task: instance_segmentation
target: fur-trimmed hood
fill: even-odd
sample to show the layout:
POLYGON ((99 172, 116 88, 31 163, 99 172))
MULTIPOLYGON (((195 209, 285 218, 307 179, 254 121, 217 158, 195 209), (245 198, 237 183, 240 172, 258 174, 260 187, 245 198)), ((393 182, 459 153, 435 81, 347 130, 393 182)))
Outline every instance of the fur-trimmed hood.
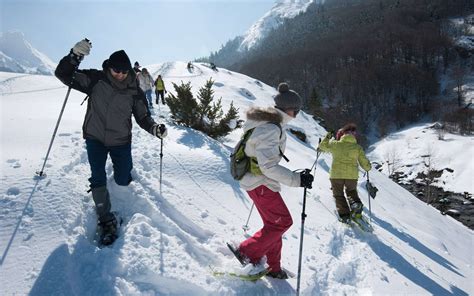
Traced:
POLYGON ((246 113, 247 118, 248 120, 261 121, 272 122, 281 124, 283 120, 283 116, 282 115, 276 108, 270 107, 265 108, 261 107, 251 107, 246 113))
POLYGON ((273 123, 277 123, 281 125, 285 125, 293 118, 288 115, 282 111, 273 107, 252 107, 246 112, 247 120, 244 126, 244 131, 269 122, 273 123))

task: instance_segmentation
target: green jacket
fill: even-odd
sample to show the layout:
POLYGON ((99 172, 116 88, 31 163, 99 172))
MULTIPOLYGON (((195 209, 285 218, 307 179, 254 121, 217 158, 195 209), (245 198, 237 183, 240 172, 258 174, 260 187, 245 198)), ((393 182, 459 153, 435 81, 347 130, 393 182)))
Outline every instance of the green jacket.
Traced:
POLYGON ((361 146, 357 144, 356 138, 352 135, 348 134, 341 137, 340 141, 334 140, 330 140, 328 136, 326 136, 319 146, 320 151, 329 152, 332 154, 333 158, 330 174, 330 179, 343 179, 358 180, 358 163, 366 171, 371 170, 371 165, 364 152, 361 146))
POLYGON ((165 88, 163 80, 159 79, 156 79, 155 84, 156 90, 160 90, 161 91, 165 90, 165 88))

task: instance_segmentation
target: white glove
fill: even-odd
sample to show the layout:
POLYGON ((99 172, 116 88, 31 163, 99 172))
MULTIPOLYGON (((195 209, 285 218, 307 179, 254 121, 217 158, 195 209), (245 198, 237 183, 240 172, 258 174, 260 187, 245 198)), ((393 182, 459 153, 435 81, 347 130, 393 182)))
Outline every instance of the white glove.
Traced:
POLYGON ((161 139, 165 138, 167 135, 167 130, 165 125, 163 124, 155 124, 152 128, 152 134, 157 137, 161 139))
POLYGON ((78 56, 85 56, 89 54, 92 47, 92 46, 91 42, 85 39, 76 43, 72 49, 73 53, 78 56))

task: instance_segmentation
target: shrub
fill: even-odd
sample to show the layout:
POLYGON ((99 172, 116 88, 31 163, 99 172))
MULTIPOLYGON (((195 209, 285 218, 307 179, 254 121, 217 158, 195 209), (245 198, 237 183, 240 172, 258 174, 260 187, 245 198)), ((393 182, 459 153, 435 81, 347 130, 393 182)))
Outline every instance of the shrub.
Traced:
POLYGON ((192 94, 190 82, 186 83, 182 82, 180 85, 173 83, 176 95, 170 93, 167 97, 166 101, 170 109, 172 116, 176 123, 201 131, 215 139, 225 136, 233 129, 241 125, 239 120, 238 109, 234 107, 233 102, 231 104, 228 111, 224 114, 222 109, 221 98, 214 103, 214 92, 212 88, 214 81, 210 79, 200 88, 197 95, 197 100, 192 94))

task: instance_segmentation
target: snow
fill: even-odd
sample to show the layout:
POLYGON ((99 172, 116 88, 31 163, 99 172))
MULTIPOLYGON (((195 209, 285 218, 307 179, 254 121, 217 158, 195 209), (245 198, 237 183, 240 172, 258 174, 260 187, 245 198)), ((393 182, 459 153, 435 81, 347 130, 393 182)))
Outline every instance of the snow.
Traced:
MULTIPOLYGON (((225 245, 227 241, 239 242, 245 238, 242 228, 247 219, 252 203, 228 172, 230 150, 241 135, 240 129, 219 142, 188 128, 172 125, 167 107, 154 108, 153 115, 157 121, 164 121, 170 129, 163 148, 163 181, 160 189, 160 141, 134 124, 132 150, 134 162, 133 182, 126 188, 114 184, 112 163, 108 162, 106 169, 113 207, 124 219, 120 237, 112 247, 100 249, 92 244, 95 228, 95 214, 91 196, 87 191, 90 171, 80 129, 86 106, 80 106, 85 94, 72 91, 45 171, 46 179, 34 179, 35 171, 40 169, 67 90, 55 77, 7 73, 0 73, 1 112, 0 255, 0 286, 3 294, 58 295, 273 295, 295 294, 296 279, 283 280, 267 279, 253 283, 211 275, 209 264, 220 270, 233 270, 239 266, 225 245)), ((317 162, 314 185, 307 195, 301 287, 302 295, 474 295, 472 267, 473 232, 450 217, 423 203, 378 171, 371 171, 371 179, 379 189, 377 197, 371 202, 373 234, 365 234, 342 225, 336 220, 329 179, 330 155, 322 154, 317 162)), ((250 77, 220 68, 215 72, 203 64, 196 63, 194 71, 188 71, 184 61, 146 66, 154 76, 162 75, 168 91, 174 92, 171 82, 191 81, 195 94, 210 76, 215 82, 215 98, 221 97, 225 109, 233 101, 243 115, 248 106, 271 105, 276 89, 250 77)), ((315 147, 325 132, 309 115, 302 112, 289 126, 307 133, 309 144, 302 143, 288 132, 287 155, 291 162, 283 164, 293 170, 311 167, 316 158, 315 147)), ((293 217, 293 225, 283 237, 282 265, 296 273, 298 264, 303 189, 283 187, 282 194, 293 217)), ((456 137, 447 139, 443 155, 453 152, 451 165, 457 175, 457 164, 464 164, 465 174, 473 176, 468 164, 472 160, 467 153, 458 153, 472 148, 472 143, 456 137)), ((259 229, 261 222, 255 210, 249 221, 250 233, 259 229)), ((364 203, 369 206, 362 175, 358 191, 364 203)), ((417 151, 417 141, 412 140, 409 146, 417 151)), ((462 182, 453 177, 451 186, 462 182)))
POLYGON ((446 133, 443 140, 439 140, 437 129, 432 128, 433 124, 416 125, 390 135, 375 144, 371 147, 372 151, 369 156, 372 161, 376 161, 383 165, 383 174, 389 175, 388 171, 387 160, 395 160, 396 171, 407 175, 405 181, 413 181, 420 172, 427 172, 427 165, 430 161, 433 170, 444 170, 442 176, 435 181, 432 185, 443 188, 446 191, 461 193, 467 192, 474 193, 474 183, 471 178, 474 174, 474 137, 446 133))
POLYGON ((240 50, 252 48, 261 40, 267 36, 272 30, 278 27, 283 23, 285 19, 293 18, 300 13, 305 12, 308 7, 314 0, 277 0, 274 7, 261 18, 254 23, 243 36, 243 40, 240 46, 240 50))
POLYGON ((50 60, 47 56, 36 49, 27 41, 22 32, 17 31, 1 33, 0 38, 0 70, 5 71, 23 73, 52 75, 56 66, 56 64, 50 60))

